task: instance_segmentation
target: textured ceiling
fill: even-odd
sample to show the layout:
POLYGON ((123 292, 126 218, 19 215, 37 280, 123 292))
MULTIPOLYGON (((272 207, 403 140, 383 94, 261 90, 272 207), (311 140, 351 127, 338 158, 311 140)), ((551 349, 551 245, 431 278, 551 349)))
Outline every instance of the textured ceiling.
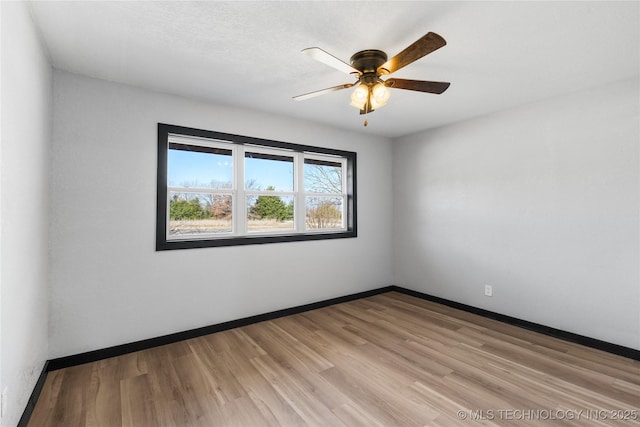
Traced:
POLYGON ((33 1, 30 8, 51 56, 54 67, 76 73, 226 105, 254 109, 309 120, 359 132, 395 137, 562 94, 636 76, 640 67, 640 2, 349 2, 315 2, 121 1, 33 1), (299 53, 304 48, 318 46, 347 62, 354 52, 365 49, 381 49, 391 57, 431 30, 446 38, 448 45, 395 73, 392 77, 452 82, 450 89, 440 96, 394 89, 388 105, 369 115, 367 129, 357 110, 349 106, 350 89, 303 101, 292 101, 293 96, 352 81, 353 78, 299 53))

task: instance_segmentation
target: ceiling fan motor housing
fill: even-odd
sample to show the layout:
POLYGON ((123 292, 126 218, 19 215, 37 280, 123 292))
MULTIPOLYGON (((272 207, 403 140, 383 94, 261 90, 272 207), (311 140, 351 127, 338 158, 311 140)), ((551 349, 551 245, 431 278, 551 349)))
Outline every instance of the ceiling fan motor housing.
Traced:
POLYGON ((352 67, 359 71, 364 75, 369 74, 377 75, 378 68, 387 61, 387 55, 385 52, 378 50, 364 50, 356 53, 350 58, 350 63, 352 67))

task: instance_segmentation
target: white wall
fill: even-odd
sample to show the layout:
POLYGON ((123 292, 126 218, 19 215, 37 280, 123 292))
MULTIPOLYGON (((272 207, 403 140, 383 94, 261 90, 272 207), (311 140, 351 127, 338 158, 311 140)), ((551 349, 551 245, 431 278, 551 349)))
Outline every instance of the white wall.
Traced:
POLYGON ((21 416, 31 392, 48 356, 48 268, 49 150, 51 131, 52 70, 32 23, 26 4, 22 2, 1 2, 1 76, 0 203, 0 233, 1 353, 0 390, 7 389, 7 414, 1 420, 1 426, 15 426, 21 416))
POLYGON ((639 151, 640 138, 639 81, 634 79, 545 101, 400 139, 393 146, 394 230, 394 280, 398 285, 470 305, 640 350, 639 151), (484 284, 493 285, 494 297, 483 296, 484 284))
POLYGON ((54 71, 54 102, 51 271, 50 357, 54 358, 125 343, 390 285, 391 281, 391 204, 391 146, 389 140, 335 130, 310 123, 260 113, 217 106, 61 72, 54 71), (358 207, 358 238, 155 252, 157 127, 158 122, 318 146, 357 151, 358 207))

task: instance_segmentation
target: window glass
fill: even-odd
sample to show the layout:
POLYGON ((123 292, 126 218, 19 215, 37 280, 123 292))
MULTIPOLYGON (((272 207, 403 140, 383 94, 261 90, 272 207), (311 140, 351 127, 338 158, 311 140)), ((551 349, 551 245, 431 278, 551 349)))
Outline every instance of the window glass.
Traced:
POLYGON ((343 190, 342 164, 338 162, 334 162, 324 161, 306 158, 304 162, 304 191, 314 193, 328 193, 341 194, 343 190))
POLYGON ((266 190, 269 188, 273 191, 282 191, 291 192, 294 188, 294 166, 293 157, 287 156, 273 155, 247 151, 245 154, 245 188, 249 190, 266 190))
POLYGON ((232 187, 233 179, 233 162, 231 150, 215 149, 204 147, 197 147, 180 144, 171 144, 168 154, 168 183, 169 187, 202 188, 228 189, 232 187))
POLYGON ((175 192, 171 190, 169 204, 169 228, 168 232, 170 237, 187 236, 194 237, 206 234, 232 233, 232 196, 223 194, 175 192))
POLYGON ((306 197, 306 213, 305 220, 307 229, 314 230, 324 230, 339 229, 343 227, 343 197, 314 197, 306 197))
POLYGON ((247 230, 250 232, 273 232, 285 230, 294 231, 294 198, 289 196, 255 195, 247 196, 247 230))

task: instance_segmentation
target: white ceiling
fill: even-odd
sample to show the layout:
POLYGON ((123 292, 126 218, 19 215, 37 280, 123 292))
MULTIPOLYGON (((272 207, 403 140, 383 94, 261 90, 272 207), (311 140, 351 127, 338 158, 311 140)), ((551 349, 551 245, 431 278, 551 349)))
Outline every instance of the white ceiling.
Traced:
POLYGON ((226 105, 259 110, 314 121, 353 131, 395 137, 554 96, 637 76, 640 68, 640 2, 504 2, 292 1, 288 2, 204 1, 105 1, 33 1, 30 8, 48 49, 54 67, 76 73, 226 105), (369 115, 367 129, 357 110, 349 106, 350 90, 338 91, 304 101, 292 101, 293 96, 352 81, 353 78, 299 53, 304 48, 318 46, 346 62, 354 52, 365 49, 380 49, 391 57, 431 30, 446 38, 448 45, 394 73, 392 77, 451 82, 451 87, 442 96, 395 89, 387 106, 369 115))

